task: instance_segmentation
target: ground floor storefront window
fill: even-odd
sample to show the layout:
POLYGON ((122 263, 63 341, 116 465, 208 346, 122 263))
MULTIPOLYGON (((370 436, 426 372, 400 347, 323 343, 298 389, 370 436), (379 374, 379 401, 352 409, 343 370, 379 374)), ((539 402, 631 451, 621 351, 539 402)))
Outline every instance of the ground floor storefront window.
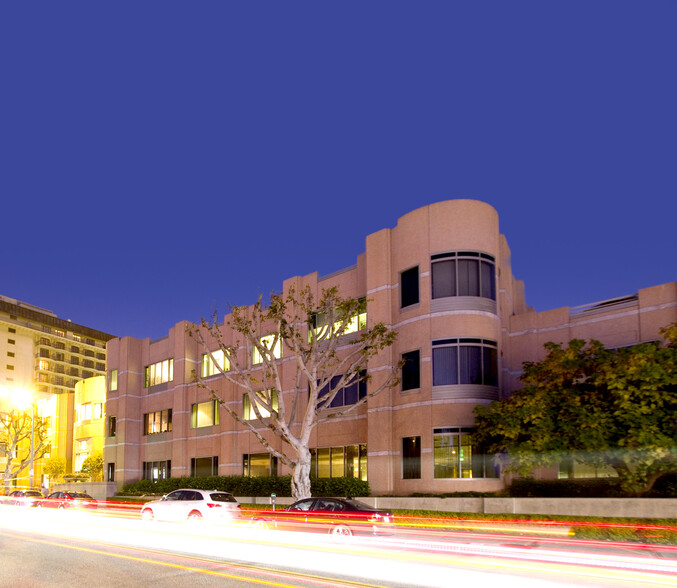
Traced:
POLYGON ((311 449, 311 477, 324 478, 347 477, 356 478, 367 481, 367 448, 366 444, 360 444, 358 445, 340 446, 311 449))

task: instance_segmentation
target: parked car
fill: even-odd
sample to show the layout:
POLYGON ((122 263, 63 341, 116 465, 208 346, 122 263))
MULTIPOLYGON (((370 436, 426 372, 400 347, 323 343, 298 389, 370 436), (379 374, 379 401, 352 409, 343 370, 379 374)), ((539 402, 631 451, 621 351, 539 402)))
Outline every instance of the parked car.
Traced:
POLYGON ((170 521, 205 520, 213 522, 225 522, 240 518, 240 505, 231 493, 215 490, 179 489, 169 493, 159 500, 150 501, 142 506, 141 513, 141 518, 146 521, 153 520, 170 521))
POLYGON ((299 500, 283 510, 270 512, 262 512, 253 518, 252 523, 259 528, 271 528, 320 532, 336 535, 350 536, 356 534, 368 534, 372 535, 391 534, 394 529, 394 518, 392 512, 373 508, 363 502, 350 498, 328 498, 319 497, 299 500))
POLYGON ((42 492, 35 490, 15 490, 3 498, 3 503, 10 505, 30 507, 36 507, 43 498, 42 492))
POLYGON ((97 500, 88 494, 83 492, 67 491, 58 491, 52 493, 37 504, 40 508, 71 509, 96 509, 98 505, 97 500))

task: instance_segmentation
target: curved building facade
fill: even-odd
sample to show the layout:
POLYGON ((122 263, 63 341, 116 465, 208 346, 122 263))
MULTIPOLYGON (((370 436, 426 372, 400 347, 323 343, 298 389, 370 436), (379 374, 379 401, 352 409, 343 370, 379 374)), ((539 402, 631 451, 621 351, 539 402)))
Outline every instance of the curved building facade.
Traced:
MULTIPOLYGON (((617 313, 613 303, 604 305, 591 324, 589 315, 569 309, 537 313, 526 306, 523 284, 512 276, 508 244, 499 230, 498 213, 489 204, 473 200, 450 200, 417 209, 399 219, 397 226, 367 236, 365 249, 353 266, 321 278, 316 273, 287 279, 282 290, 309 286, 316 294, 335 285, 343 296, 366 299, 366 324, 384 323, 398 332, 396 343, 369 362, 370 386, 375 386, 403 359, 400 384, 373 397, 350 414, 317 427, 312 435, 313 474, 319 477, 352 476, 368 479, 374 494, 443 493, 468 490, 485 491, 498 490, 504 485, 490 457, 471 444, 475 406, 495 401, 517 387, 522 362, 540 359, 544 341, 596 336, 590 325, 605 326, 601 334, 629 344, 656 338, 659 328, 677 319, 677 283, 641 291, 617 313), (628 325, 641 316, 644 328, 630 329, 628 325)), ((239 475, 286 474, 245 427, 235 421, 194 384, 193 372, 200 371, 232 409, 247 415, 246 402, 233 386, 211 371, 203 349, 186 334, 186 323, 179 323, 162 339, 155 341, 126 337, 108 342, 109 388, 106 409, 108 424, 104 455, 109 480, 122 484, 138 480, 193 475, 239 475)), ((292 394, 295 372, 282 354, 283 394, 292 394)), ((346 405, 369 390, 345 393, 346 405)), ((232 343, 235 336, 225 328, 224 337, 232 343)))

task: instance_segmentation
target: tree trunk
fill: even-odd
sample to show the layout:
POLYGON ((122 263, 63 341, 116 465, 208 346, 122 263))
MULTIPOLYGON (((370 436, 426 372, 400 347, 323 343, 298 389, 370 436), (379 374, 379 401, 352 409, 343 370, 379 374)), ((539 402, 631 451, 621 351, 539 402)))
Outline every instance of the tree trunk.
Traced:
POLYGON ((306 448, 299 451, 299 461, 293 466, 291 485, 292 483, 292 496, 297 500, 311 497, 310 470, 311 460, 310 451, 306 448))

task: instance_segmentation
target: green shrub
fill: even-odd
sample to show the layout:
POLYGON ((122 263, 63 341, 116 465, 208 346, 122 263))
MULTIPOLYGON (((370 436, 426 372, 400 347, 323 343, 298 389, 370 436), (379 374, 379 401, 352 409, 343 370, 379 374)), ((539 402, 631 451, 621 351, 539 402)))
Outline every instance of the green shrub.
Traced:
POLYGON ((612 498, 625 496, 620 487, 616 478, 584 479, 536 480, 528 478, 515 479, 507 490, 510 497, 541 497, 556 498, 560 497, 573 498, 612 498))
MULTIPOLYGON (((185 487, 208 490, 214 489, 229 492, 236 496, 247 497, 260 497, 269 496, 274 492, 277 496, 286 497, 291 497, 291 476, 269 477, 223 476, 213 476, 209 477, 189 477, 171 478, 155 482, 144 480, 124 486, 118 495, 136 496, 148 494, 165 494, 179 488, 185 487)), ((367 482, 353 478, 333 478, 329 479, 311 479, 311 491, 314 496, 368 496, 370 491, 367 482)))

